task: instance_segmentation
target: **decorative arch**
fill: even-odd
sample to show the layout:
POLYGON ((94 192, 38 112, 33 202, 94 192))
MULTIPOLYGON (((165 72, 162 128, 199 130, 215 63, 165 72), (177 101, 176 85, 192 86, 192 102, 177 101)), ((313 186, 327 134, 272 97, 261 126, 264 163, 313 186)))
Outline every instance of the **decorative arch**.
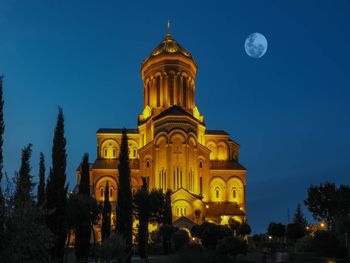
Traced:
POLYGON ((178 217, 185 216, 190 217, 192 216, 193 208, 191 203, 185 199, 178 199, 172 202, 172 204, 173 214, 178 217))
POLYGON ((165 140, 166 143, 168 143, 168 137, 167 133, 163 131, 163 132, 158 133, 155 138, 154 141, 155 141, 155 145, 158 146, 159 146, 160 142, 163 140, 165 140))
POLYGON ((244 203, 244 184, 242 180, 238 177, 237 176, 233 176, 229 178, 228 179, 226 183, 227 189, 227 193, 228 201, 233 202, 240 204, 244 203))
POLYGON ((102 158, 111 159, 116 159, 118 156, 120 147, 118 142, 114 139, 108 138, 109 139, 105 139, 101 144, 100 149, 100 155, 102 158))
POLYGON ((228 146, 225 141, 221 141, 217 143, 217 159, 220 160, 227 160, 228 158, 228 146))
POLYGON ((138 145, 136 141, 134 140, 128 139, 129 156, 130 159, 137 159, 138 157, 138 145))
POLYGON ((173 142, 174 137, 182 137, 183 141, 186 142, 187 142, 187 132, 183 129, 179 128, 175 128, 171 130, 169 134, 169 141, 173 142))
POLYGON ((220 177, 215 177, 211 179, 209 184, 210 190, 210 197, 211 201, 217 202, 221 202, 226 201, 226 184, 224 180, 220 177))
POLYGON ((214 160, 217 159, 217 145, 215 141, 211 140, 206 143, 206 147, 210 149, 211 153, 210 151, 210 160, 214 160))
POLYGON ((108 183, 110 194, 109 198, 112 202, 116 200, 116 195, 117 183, 116 179, 112 176, 108 175, 107 175, 100 177, 95 183, 95 194, 96 200, 102 202, 104 199, 104 193, 106 184, 108 181, 108 183))

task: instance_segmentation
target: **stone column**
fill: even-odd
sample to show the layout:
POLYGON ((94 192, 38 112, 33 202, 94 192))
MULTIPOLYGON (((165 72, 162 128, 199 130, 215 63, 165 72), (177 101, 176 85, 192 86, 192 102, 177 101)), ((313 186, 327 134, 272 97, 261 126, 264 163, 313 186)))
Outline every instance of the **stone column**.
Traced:
POLYGON ((163 100, 163 105, 165 108, 169 106, 169 97, 168 90, 169 92, 168 83, 168 79, 169 79, 167 74, 165 71, 163 74, 163 95, 164 93, 163 100))

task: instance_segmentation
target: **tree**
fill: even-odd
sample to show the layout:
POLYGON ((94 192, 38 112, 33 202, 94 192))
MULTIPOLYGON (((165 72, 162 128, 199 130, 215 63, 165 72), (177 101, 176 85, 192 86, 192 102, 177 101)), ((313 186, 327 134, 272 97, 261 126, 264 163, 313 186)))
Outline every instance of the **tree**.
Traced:
POLYGON ((350 189, 348 185, 342 185, 338 188, 332 183, 327 182, 316 186, 311 185, 308 190, 308 196, 304 203, 312 214, 315 219, 321 221, 325 221, 329 230, 334 230, 335 222, 336 218, 344 216, 350 213, 350 189))
POLYGON ((81 174, 78 196, 78 202, 82 210, 80 214, 80 219, 75 228, 75 250, 77 258, 80 262, 88 262, 89 251, 90 247, 91 229, 92 224, 91 213, 91 206, 94 200, 91 200, 90 193, 89 167, 88 153, 85 153, 83 157, 81 165, 80 164, 81 174))
POLYGON ((147 185, 146 181, 144 177, 142 177, 143 183, 142 187, 134 194, 134 202, 136 219, 137 218, 139 219, 138 230, 138 251, 141 258, 147 258, 147 252, 148 230, 148 226, 150 214, 150 209, 149 194, 147 185))
POLYGON ((273 222, 269 224, 268 229, 268 235, 272 236, 273 237, 277 237, 279 239, 283 237, 284 237, 285 233, 285 225, 284 225, 280 223, 273 223, 273 222))
POLYGON ((22 149, 21 164, 19 171, 16 175, 14 180, 15 184, 15 189, 13 195, 11 189, 13 188, 8 184, 5 219, 6 225, 6 230, 3 236, 3 240, 6 244, 6 249, 0 251, 2 259, 9 263, 21 262, 38 263, 51 262, 50 257, 47 251, 52 245, 53 236, 45 224, 45 219, 43 211, 40 207, 36 206, 33 200, 33 187, 30 163, 30 159, 32 151, 30 144, 22 149))
POLYGON ((305 226, 299 223, 290 223, 292 224, 288 224, 286 228, 286 237, 294 242, 298 239, 303 238, 301 237, 305 236, 306 231, 305 226))
POLYGON ((82 162, 80 167, 81 173, 81 177, 79 187, 79 194, 83 194, 90 195, 90 185, 89 166, 89 158, 88 153, 85 153, 83 157, 82 162))
POLYGON ((227 236, 222 239, 218 241, 218 243, 216 247, 216 251, 218 254, 229 255, 235 257, 239 254, 246 254, 248 249, 247 243, 244 241, 238 238, 231 236, 227 236))
POLYGON ((42 206, 44 204, 45 200, 45 160, 44 155, 41 151, 40 155, 39 168, 39 183, 37 193, 37 202, 38 206, 42 206))
POLYGON ((52 167, 47 181, 46 198, 46 207, 48 211, 47 222, 49 228, 55 236, 55 242, 54 246, 50 251, 53 258, 58 262, 62 262, 64 254, 65 241, 66 237, 66 206, 68 186, 66 186, 66 160, 67 156, 66 151, 66 141, 64 133, 64 117, 62 108, 59 108, 58 116, 54 134, 52 150, 52 167))
POLYGON ((306 228, 308 224, 306 219, 303 214, 301 209, 301 205, 298 203, 293 219, 293 223, 302 225, 305 229, 306 228))
POLYGON ((243 223, 239 225, 238 230, 239 231, 237 231, 240 236, 245 236, 250 234, 251 232, 251 228, 249 224, 245 222, 243 222, 243 223))
POLYGON ((4 223, 5 209, 5 205, 1 184, 2 186, 3 168, 3 136, 5 127, 4 123, 3 110, 4 105, 3 94, 3 76, 0 76, 0 251, 2 248, 2 243, 4 231, 4 223))
MULTIPOLYGON (((127 252, 131 251, 132 243, 132 197, 130 177, 129 158, 128 142, 128 138, 126 133, 126 129, 123 129, 122 134, 121 148, 120 151, 118 169, 119 173, 118 180, 119 185, 118 190, 117 202, 116 211, 116 231, 125 238, 126 245, 127 252)), ((130 256, 127 261, 130 262, 130 256)))
POLYGON ((232 231, 227 227, 208 222, 204 222, 195 230, 197 231, 193 231, 193 236, 200 238, 204 247, 212 249, 215 249, 218 241, 226 236, 232 236, 232 231))
POLYGON ((166 192, 165 196, 164 213, 164 217, 163 223, 164 225, 169 224, 167 225, 172 225, 172 216, 171 199, 171 191, 169 188, 166 192))
POLYGON ((172 225, 172 217, 171 196, 171 191, 169 188, 166 192, 165 196, 164 211, 163 221, 163 225, 161 228, 162 242, 164 254, 166 254, 166 255, 170 252, 171 244, 171 239, 172 235, 174 232, 174 228, 172 225))
POLYGON ((102 215, 102 225, 101 229, 102 235, 102 242, 103 242, 109 238, 111 229, 111 204, 109 200, 109 189, 108 180, 105 187, 104 199, 102 215))
POLYGON ((14 196, 14 204, 16 208, 20 207, 21 206, 25 203, 31 203, 33 200, 32 192, 34 184, 32 181, 32 177, 30 174, 31 170, 30 163, 30 159, 32 151, 32 146, 33 145, 29 144, 27 146, 22 149, 21 166, 18 175, 15 193, 14 196))

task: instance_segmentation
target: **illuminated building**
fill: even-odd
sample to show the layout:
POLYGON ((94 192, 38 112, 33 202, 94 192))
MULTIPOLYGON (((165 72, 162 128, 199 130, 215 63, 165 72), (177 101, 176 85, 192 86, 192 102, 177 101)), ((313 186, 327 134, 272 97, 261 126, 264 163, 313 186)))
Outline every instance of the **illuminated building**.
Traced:
MULTIPOLYGON (((142 177, 146 177, 150 189, 159 188, 165 192, 168 188, 172 190, 172 206, 175 225, 188 227, 196 223, 200 223, 204 220, 226 225, 231 217, 239 221, 245 220, 246 212, 245 188, 246 182, 246 169, 238 162, 239 152, 239 144, 229 138, 229 134, 221 130, 208 130, 204 122, 204 118, 200 113, 195 102, 195 80, 197 69, 197 65, 192 55, 175 40, 168 31, 165 38, 142 63, 141 72, 144 94, 144 111, 138 116, 138 129, 127 129, 131 174, 132 192, 136 191, 142 185, 142 177)), ((99 202, 103 201, 104 188, 107 181, 110 188, 110 196, 114 210, 117 194, 118 158, 121 141, 122 129, 107 128, 97 130, 97 159, 90 167, 90 179, 93 194, 99 202)), ((78 181, 80 175, 78 170, 78 181)))

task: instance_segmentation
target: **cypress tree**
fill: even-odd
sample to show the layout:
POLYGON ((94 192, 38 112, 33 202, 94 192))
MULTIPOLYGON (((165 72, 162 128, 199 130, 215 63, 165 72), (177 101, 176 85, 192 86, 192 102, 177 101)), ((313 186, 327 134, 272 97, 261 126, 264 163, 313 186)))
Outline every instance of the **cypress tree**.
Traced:
POLYGON ((15 208, 22 207, 25 203, 29 203, 33 201, 32 193, 33 187, 34 185, 32 181, 32 177, 30 174, 31 170, 30 163, 30 159, 32 151, 32 146, 33 145, 29 144, 27 146, 22 149, 21 166, 18 174, 14 196, 14 200, 15 208))
POLYGON ((5 208, 4 199, 2 191, 1 185, 3 174, 3 137, 5 126, 4 124, 3 111, 4 102, 3 97, 3 76, 0 76, 0 251, 2 248, 2 243, 4 232, 4 220, 5 208))
POLYGON ((81 173, 78 196, 79 204, 84 210, 84 213, 80 213, 80 219, 77 226, 76 225, 75 236, 76 240, 75 245, 76 255, 80 263, 81 262, 87 262, 89 253, 91 232, 90 223, 90 208, 89 204, 90 192, 89 167, 88 153, 85 153, 83 157, 82 162, 80 166, 80 171, 81 173))
POLYGON ((47 223, 49 228, 54 234, 56 236, 54 246, 50 251, 52 256, 56 262, 62 262, 63 260, 66 235, 66 203, 68 186, 66 186, 66 140, 64 134, 64 117, 62 108, 59 108, 58 116, 54 134, 52 152, 52 168, 47 182, 46 199, 46 205, 48 212, 47 223))
POLYGON ((302 225, 304 228, 308 225, 307 221, 302 212, 300 203, 298 203, 293 219, 293 223, 302 225))
POLYGON ((110 235, 111 227, 111 204, 109 200, 109 186, 107 181, 105 188, 104 199, 102 215, 102 230, 101 228, 102 236, 102 242, 108 239, 110 235))
POLYGON ((39 168, 39 183, 37 191, 37 202, 38 206, 42 206, 44 204, 45 200, 45 160, 44 155, 41 151, 40 155, 39 168))
POLYGON ((150 197, 146 181, 144 177, 142 177, 143 183, 142 187, 134 195, 135 216, 139 219, 138 230, 138 250, 139 254, 142 259, 147 259, 147 253, 148 231, 148 226, 151 206, 150 201, 150 197))
POLYGON ((120 151, 118 168, 119 172, 118 180, 119 184, 118 190, 116 212, 116 229, 117 233, 122 235, 126 242, 126 248, 129 255, 127 262, 130 262, 130 253, 132 245, 132 197, 130 177, 129 159, 128 140, 127 134, 125 129, 123 129, 122 134, 121 148, 120 151))
POLYGON ((79 194, 83 194, 90 195, 90 187, 89 168, 89 158, 88 153, 85 153, 83 157, 83 158, 80 169, 81 173, 81 175, 79 187, 79 194))
POLYGON ((164 217, 163 216, 164 221, 163 223, 165 224, 172 225, 172 216, 171 199, 171 191, 172 190, 168 189, 165 196, 165 200, 164 217))

